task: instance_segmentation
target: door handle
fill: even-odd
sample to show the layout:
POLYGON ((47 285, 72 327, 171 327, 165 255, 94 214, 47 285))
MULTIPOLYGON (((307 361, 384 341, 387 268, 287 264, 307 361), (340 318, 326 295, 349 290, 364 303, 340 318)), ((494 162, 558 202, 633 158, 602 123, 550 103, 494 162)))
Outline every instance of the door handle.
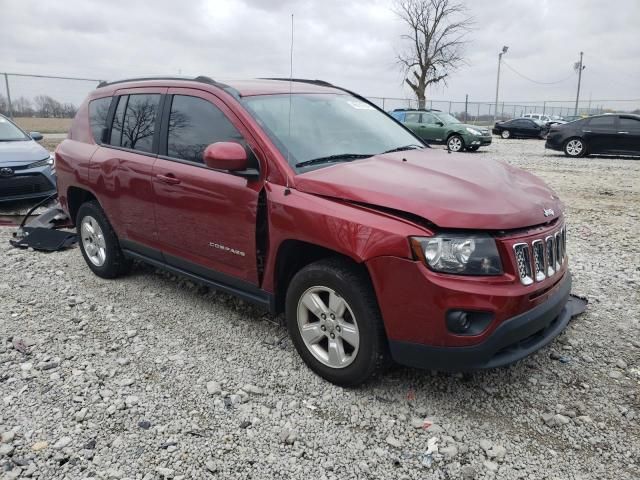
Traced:
POLYGON ((164 183, 166 183, 172 185, 176 185, 180 183, 181 183, 181 179, 176 178, 173 174, 169 173, 165 175, 160 174, 156 174, 156 178, 164 183))
POLYGON ((630 132, 626 131, 619 131, 616 133, 621 134, 627 134, 630 132))

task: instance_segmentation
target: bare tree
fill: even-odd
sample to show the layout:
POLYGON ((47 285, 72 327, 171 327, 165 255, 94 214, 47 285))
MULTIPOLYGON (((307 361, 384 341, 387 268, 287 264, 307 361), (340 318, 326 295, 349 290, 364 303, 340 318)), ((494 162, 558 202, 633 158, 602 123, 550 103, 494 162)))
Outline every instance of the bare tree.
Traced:
POLYGON ((396 0, 395 13, 409 26, 409 33, 400 37, 409 44, 406 51, 398 55, 398 62, 404 72, 405 80, 417 97, 420 108, 424 108, 426 99, 425 91, 428 87, 442 82, 446 84, 448 76, 464 62, 462 51, 466 42, 465 37, 472 27, 474 21, 466 15, 466 8, 454 0, 396 0))

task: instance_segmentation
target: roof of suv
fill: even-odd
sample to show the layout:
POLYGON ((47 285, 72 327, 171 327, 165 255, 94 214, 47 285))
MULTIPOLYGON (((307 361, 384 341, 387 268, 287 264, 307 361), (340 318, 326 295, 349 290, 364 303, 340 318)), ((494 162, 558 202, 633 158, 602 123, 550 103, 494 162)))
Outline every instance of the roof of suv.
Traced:
POLYGON ((110 82, 102 82, 97 88, 111 88, 112 90, 126 88, 149 86, 188 86, 192 87, 196 84, 205 84, 214 86, 225 90, 232 94, 239 96, 267 95, 272 94, 299 93, 344 93, 344 90, 329 83, 321 80, 294 79, 290 82, 288 78, 266 78, 242 80, 231 80, 223 82, 219 82, 205 76, 191 77, 151 77, 127 79, 110 82))

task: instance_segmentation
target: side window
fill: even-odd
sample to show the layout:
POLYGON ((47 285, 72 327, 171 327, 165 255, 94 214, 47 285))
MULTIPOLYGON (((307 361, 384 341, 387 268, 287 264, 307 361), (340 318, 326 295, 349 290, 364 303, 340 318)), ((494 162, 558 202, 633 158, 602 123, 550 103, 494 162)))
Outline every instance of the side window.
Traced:
POLYGON ((106 125, 107 119, 112 97, 106 97, 93 100, 89 103, 89 120, 93 138, 96 143, 102 143, 102 133, 106 125))
POLYGON ((121 146, 127 148, 138 150, 144 152, 152 152, 153 136, 154 136, 156 120, 161 94, 136 94, 129 96, 125 112, 122 131, 121 146))
POLYGON ((413 113, 406 113, 405 118, 405 122, 418 123, 420 122, 420 115, 419 113, 415 113, 411 112, 413 113))
POLYGON ((635 130, 640 131, 640 119, 637 119, 629 117, 619 117, 619 128, 622 130, 635 130))
POLYGON ((436 120, 436 119, 433 115, 429 114, 423 114, 422 123, 431 125, 435 124, 436 120))
POLYGON ((596 128, 608 128, 613 129, 614 125, 614 116, 610 115, 605 116, 594 117, 589 120, 589 127, 596 128))
POLYGON ((167 140, 167 155, 171 157, 196 162, 203 163, 202 155, 206 147, 212 143, 224 141, 234 141, 244 145, 244 139, 240 133, 227 118, 222 111, 210 102, 198 97, 175 95, 172 101, 167 140))
POLYGON ((118 102, 113 121, 109 143, 111 145, 117 146, 121 146, 122 133, 123 127, 124 118, 124 114, 129 96, 125 95, 118 98, 118 102))

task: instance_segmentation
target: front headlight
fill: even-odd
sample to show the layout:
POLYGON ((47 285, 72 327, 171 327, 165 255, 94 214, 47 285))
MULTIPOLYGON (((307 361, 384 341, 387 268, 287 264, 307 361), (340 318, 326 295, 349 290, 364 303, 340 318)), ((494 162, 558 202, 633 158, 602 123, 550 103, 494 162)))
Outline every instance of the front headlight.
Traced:
POLYGON ((413 253, 416 258, 423 261, 432 271, 464 275, 499 275, 503 273, 501 262, 495 241, 492 237, 485 235, 443 234, 432 237, 411 237, 410 241, 413 253))
POLYGON ((29 164, 27 168, 35 168, 47 166, 51 166, 53 169, 54 163, 54 157, 51 153, 48 158, 29 164))
POLYGON ((478 130, 470 127, 466 127, 467 132, 468 132, 474 135, 482 135, 482 133, 478 130))

